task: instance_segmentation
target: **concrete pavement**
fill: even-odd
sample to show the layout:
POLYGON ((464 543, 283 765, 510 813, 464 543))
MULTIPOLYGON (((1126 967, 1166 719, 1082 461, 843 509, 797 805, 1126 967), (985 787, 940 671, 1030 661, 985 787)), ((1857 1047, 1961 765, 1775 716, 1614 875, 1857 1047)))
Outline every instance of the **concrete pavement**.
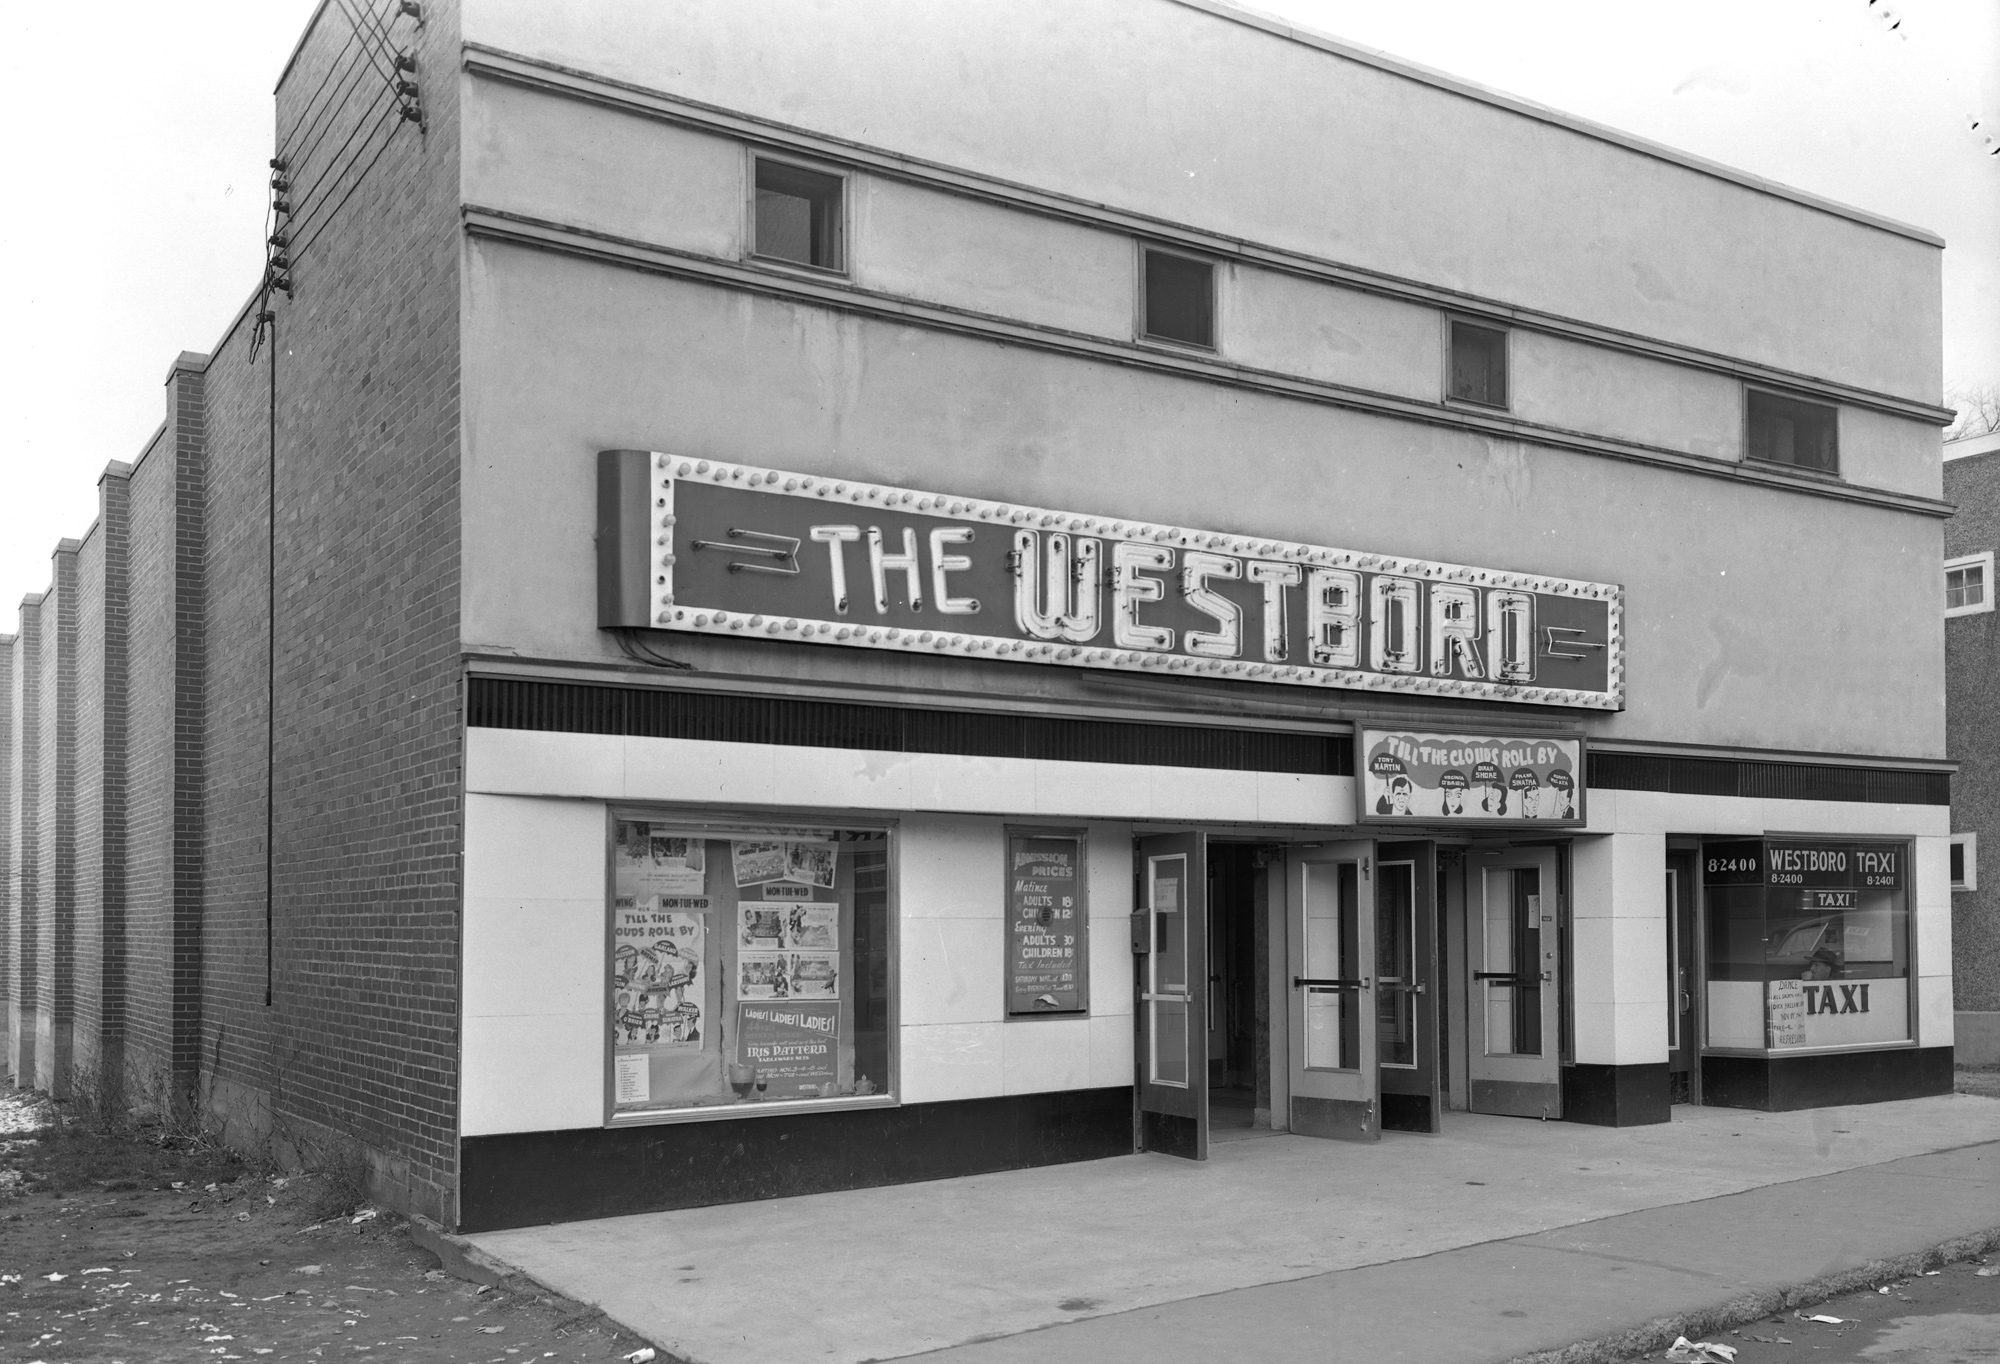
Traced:
POLYGON ((953 1361, 1262 1358, 1290 1350, 1325 1358, 1497 1361, 1717 1304, 1746 1290, 1783 1287, 2000 1226, 2000 1101, 1958 1096, 1786 1114, 1681 1107, 1670 1125, 1619 1130, 1452 1114, 1443 1137, 1390 1136, 1374 1147, 1274 1136, 1219 1145, 1205 1166, 1148 1155, 947 1181, 476 1235, 473 1244, 701 1364, 888 1359, 938 1350, 953 1361))

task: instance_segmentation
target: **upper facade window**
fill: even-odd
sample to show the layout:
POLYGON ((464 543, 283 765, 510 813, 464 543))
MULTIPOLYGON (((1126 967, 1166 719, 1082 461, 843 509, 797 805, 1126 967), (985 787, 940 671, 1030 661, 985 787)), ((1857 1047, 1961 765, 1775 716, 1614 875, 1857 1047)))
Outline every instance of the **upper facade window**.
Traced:
POLYGON ((1449 397, 1455 400, 1503 409, 1508 406, 1508 332, 1453 319, 1449 324, 1449 397))
POLYGON ((831 271, 844 270, 844 176, 756 156, 752 233, 755 256, 831 271))
POLYGON ((1215 346, 1215 287, 1213 262, 1142 245, 1142 283, 1139 328, 1142 337, 1210 349, 1215 346))
POLYGON ((1945 560, 1945 613, 1947 617, 1994 611, 1993 591, 1994 551, 1986 551, 1981 553, 1945 560))
POLYGON ((1949 876, 1951 888, 1955 891, 1972 891, 1978 889, 1977 866, 1977 833, 1966 832, 1952 834, 1949 846, 1949 876))
POLYGON ((1830 473, 1838 471, 1837 409, 1831 406, 1807 402, 1751 388, 1746 391, 1746 449, 1749 458, 1830 473))

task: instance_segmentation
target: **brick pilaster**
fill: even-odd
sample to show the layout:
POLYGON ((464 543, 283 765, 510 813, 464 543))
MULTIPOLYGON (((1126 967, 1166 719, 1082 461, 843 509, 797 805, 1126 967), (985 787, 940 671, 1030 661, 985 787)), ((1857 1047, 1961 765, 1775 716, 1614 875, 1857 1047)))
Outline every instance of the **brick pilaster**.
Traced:
POLYGON ((96 848, 100 859, 98 987, 98 1071, 108 1085, 118 1086, 123 1079, 126 1014, 126 935, 127 753, 130 579, 130 465, 112 461, 100 481, 100 533, 103 538, 102 674, 97 703, 101 708, 101 751, 95 756, 99 766, 101 823, 96 848))
POLYGON ((40 686, 43 715, 39 728, 38 871, 40 909, 36 939, 35 1086, 66 1097, 73 1049, 75 982, 76 845, 75 829, 77 610, 79 541, 64 538, 52 557, 52 582, 41 608, 44 632, 40 686))
POLYGON ((202 1025, 202 998, 204 794, 205 564, 205 458, 206 450, 205 355, 183 353, 170 371, 167 383, 167 436, 174 459, 175 501, 172 869, 173 917, 171 989, 172 1027, 172 1070, 177 1088, 189 1093, 198 1082, 202 1025))
POLYGON ((18 935, 18 902, 12 876, 16 795, 14 790, 16 701, 14 684, 18 634, 0 634, 0 1047, 4 1047, 6 1059, 0 1059, 0 1073, 11 1074, 14 1049, 11 1043, 14 988, 13 979, 14 943, 18 935))
POLYGON ((10 856, 8 870, 11 898, 8 928, 8 963, 11 992, 7 1019, 9 1076, 18 1084, 33 1084, 35 1015, 38 980, 36 953, 39 901, 40 714, 43 631, 42 594, 23 598, 18 635, 13 650, 11 749, 10 856))

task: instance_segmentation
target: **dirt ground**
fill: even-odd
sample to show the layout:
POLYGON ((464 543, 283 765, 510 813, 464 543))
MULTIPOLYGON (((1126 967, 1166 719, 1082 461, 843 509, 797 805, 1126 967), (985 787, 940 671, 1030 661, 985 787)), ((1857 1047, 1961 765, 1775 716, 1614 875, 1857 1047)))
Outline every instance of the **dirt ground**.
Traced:
POLYGON ((1907 1279, 1893 1280, 1826 1302, 1706 1337, 1736 1349, 1735 1364, 2000 1364, 2000 1259, 1988 1258, 1954 1264, 1907 1279))
POLYGON ((486 1288, 444 1274, 436 1257, 413 1243, 402 1218, 355 1203, 337 1177, 266 1175, 219 1149, 166 1150, 141 1133, 109 1138, 52 1129, 46 1103, 0 1087, 0 1359, 30 1364, 161 1364, 200 1360, 411 1360, 489 1364, 626 1359, 646 1345, 592 1309, 536 1292, 486 1288))

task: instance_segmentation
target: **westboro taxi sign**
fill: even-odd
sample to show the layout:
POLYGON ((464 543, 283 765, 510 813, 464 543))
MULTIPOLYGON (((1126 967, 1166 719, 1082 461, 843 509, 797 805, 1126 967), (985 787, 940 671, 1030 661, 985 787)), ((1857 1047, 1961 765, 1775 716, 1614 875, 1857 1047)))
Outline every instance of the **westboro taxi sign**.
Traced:
POLYGON ((1623 691, 1621 592, 1616 585, 1573 581, 1022 505, 652 452, 600 453, 600 626, 648 628, 1092 668, 1231 678, 1292 685, 1467 697, 1551 706, 1620 709, 1623 691))

